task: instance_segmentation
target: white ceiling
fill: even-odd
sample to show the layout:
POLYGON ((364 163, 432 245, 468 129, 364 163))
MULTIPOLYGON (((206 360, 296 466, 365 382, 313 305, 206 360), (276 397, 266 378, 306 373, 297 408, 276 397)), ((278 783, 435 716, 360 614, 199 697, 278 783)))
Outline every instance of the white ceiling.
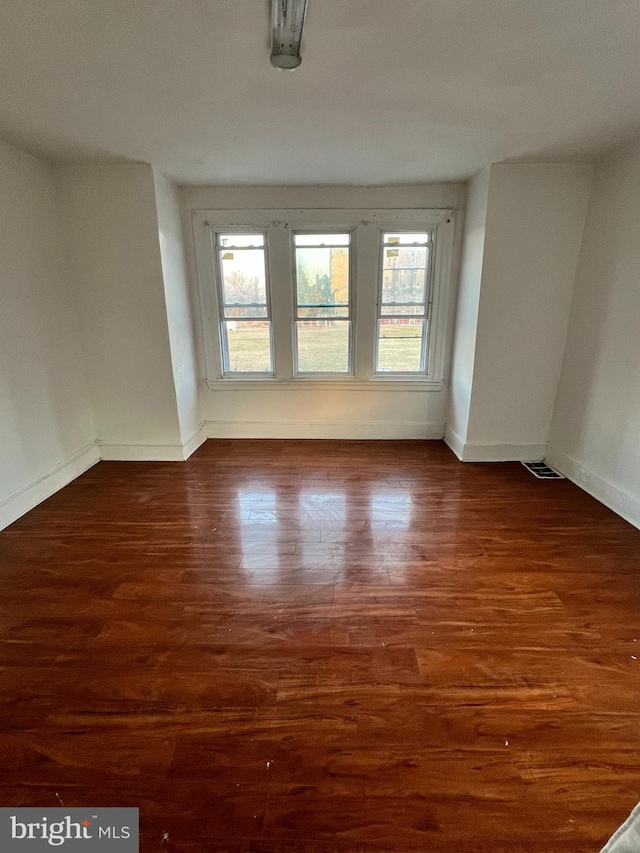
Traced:
POLYGON ((487 163, 508 159, 588 158, 640 131, 640 3, 630 0, 309 0, 301 67, 293 72, 276 71, 269 64, 269 16, 267 0, 0 0, 0 138, 57 162, 93 162, 126 159, 150 162, 183 183, 330 183, 377 184, 463 179, 487 163))

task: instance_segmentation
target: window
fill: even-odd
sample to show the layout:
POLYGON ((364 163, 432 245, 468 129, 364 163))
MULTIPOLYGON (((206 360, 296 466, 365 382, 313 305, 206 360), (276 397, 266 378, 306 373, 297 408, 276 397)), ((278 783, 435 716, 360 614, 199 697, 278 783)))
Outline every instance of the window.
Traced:
POLYGON ((444 382, 452 314, 450 274, 455 219, 451 210, 385 209, 333 210, 324 209, 278 209, 193 211, 193 222, 208 386, 213 390, 238 390, 272 385, 294 389, 343 385, 355 390, 381 389, 402 391, 439 390, 444 382))
POLYGON ((220 287, 222 357, 225 374, 248 373, 259 373, 273 374, 272 335, 265 256, 265 234, 235 234, 217 233, 216 238, 216 249, 220 287))
POLYGON ((376 371, 399 373, 420 373, 426 370, 428 319, 430 234, 426 232, 408 233, 383 233, 380 290, 378 305, 376 371))
POLYGON ((295 374, 314 373, 350 373, 351 369, 350 262, 350 233, 324 234, 294 233, 296 297, 295 330, 295 374))

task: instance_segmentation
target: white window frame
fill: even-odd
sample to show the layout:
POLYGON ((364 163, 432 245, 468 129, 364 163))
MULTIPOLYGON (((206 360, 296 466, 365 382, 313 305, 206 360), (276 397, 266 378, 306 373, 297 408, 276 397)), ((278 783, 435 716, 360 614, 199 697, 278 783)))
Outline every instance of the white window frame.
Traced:
POLYGON ((445 381, 450 342, 453 305, 453 289, 451 273, 456 211, 449 209, 281 209, 237 210, 193 210, 192 217, 207 385, 212 390, 232 390, 273 387, 296 389, 348 387, 352 390, 441 390, 445 381), (352 373, 294 374, 295 290, 293 231, 323 233, 351 231, 350 247, 352 348, 352 373), (220 313, 217 286, 214 234, 224 231, 235 233, 264 233, 272 332, 274 374, 225 374, 222 361, 220 313), (427 363, 426 373, 376 373, 377 322, 380 297, 382 232, 406 232, 429 231, 433 233, 427 363))
POLYGON ((329 380, 345 377, 353 377, 355 373, 355 344, 356 338, 355 315, 355 266, 354 262, 356 237, 355 229, 349 228, 339 229, 335 227, 322 229, 291 228, 291 248, 293 292, 293 342, 294 378, 329 380), (349 287, 348 318, 339 318, 341 322, 349 321, 349 337, 348 370, 343 372, 303 372, 298 369, 297 358, 297 321, 301 319, 298 315, 297 290, 297 272, 295 235, 318 234, 316 233, 331 234, 349 233, 349 242, 346 247, 349 251, 349 287))
MULTIPOLYGON (((239 377, 245 377, 249 379, 273 378, 275 374, 275 354, 270 289, 267 234, 265 229, 244 230, 241 234, 228 228, 212 229, 211 233, 215 272, 216 302, 219 310, 218 339, 220 350, 221 374, 223 378, 235 379, 239 377), (234 234, 238 236, 246 236, 259 235, 263 237, 264 241, 262 248, 264 254, 265 272, 266 316, 253 319, 269 321, 270 355, 271 371, 231 371, 228 367, 229 358, 228 337, 228 332, 223 325, 233 319, 225 317, 225 308, 223 280, 220 254, 225 247, 220 246, 218 238, 226 234, 234 234)), ((251 318, 238 318, 239 322, 245 321, 251 318)), ((229 247, 230 251, 239 247, 229 247)))
MULTIPOLYGON (((382 315, 384 272, 384 259, 385 251, 391 244, 384 243, 384 234, 389 232, 386 228, 380 229, 379 267, 376 321, 376 334, 374 364, 375 376, 407 376, 426 377, 429 373, 429 366, 430 350, 429 343, 431 336, 431 312, 433 297, 433 289, 434 269, 433 258, 435 250, 435 231, 431 229, 423 229, 421 233, 429 233, 429 241, 424 245, 428 250, 428 259, 425 274, 425 313, 413 315, 382 315), (399 318, 410 317, 423 320, 423 329, 421 347, 421 369, 417 371, 378 371, 378 364, 380 337, 379 332, 381 319, 386 319, 391 316, 399 318)), ((401 233, 417 233, 418 229, 412 229, 401 233)))

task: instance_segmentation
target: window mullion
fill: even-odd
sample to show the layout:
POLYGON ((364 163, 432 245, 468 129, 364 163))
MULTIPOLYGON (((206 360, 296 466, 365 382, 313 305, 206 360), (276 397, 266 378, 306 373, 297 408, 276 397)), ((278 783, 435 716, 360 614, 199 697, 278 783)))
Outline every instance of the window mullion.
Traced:
POLYGON ((271 288, 271 310, 274 350, 275 375, 279 379, 291 379, 293 375, 293 270, 293 255, 290 239, 290 228, 284 223, 274 223, 268 227, 268 255, 269 277, 271 288))
POLYGON ((375 355, 375 342, 377 331, 377 316, 380 232, 377 226, 369 223, 360 223, 356 229, 355 250, 355 328, 357 332, 355 344, 355 374, 357 378, 365 380, 372 379, 374 375, 375 355))

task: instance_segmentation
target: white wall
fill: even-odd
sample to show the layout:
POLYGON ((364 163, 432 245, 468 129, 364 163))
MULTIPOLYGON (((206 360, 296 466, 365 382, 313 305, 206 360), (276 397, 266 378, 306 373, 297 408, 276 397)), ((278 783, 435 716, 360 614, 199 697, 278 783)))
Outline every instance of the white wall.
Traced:
MULTIPOLYGON (((592 167, 585 164, 496 164, 490 168, 480 295, 468 426, 462 455, 465 460, 542 459, 545 450, 563 357, 572 294, 592 176, 592 167)), ((464 306, 465 291, 461 291, 463 302, 457 310, 473 314, 474 305, 464 306)), ((465 260, 474 264, 478 252, 465 260)), ((466 267, 462 277, 473 275, 466 267)), ((471 288, 471 300, 478 298, 471 288)))
POLYGON ((0 410, 0 528, 8 524, 98 460, 90 411, 76 317, 67 274, 63 266, 51 168, 38 160, 0 143, 0 410))
POLYGON ((251 186, 188 186, 181 188, 181 196, 185 210, 200 209, 245 209, 249 210, 279 208, 291 209, 296 208, 354 209, 367 208, 463 208, 466 196, 466 185, 462 183, 441 183, 437 184, 383 186, 251 186))
POLYGON ((330 438, 363 439, 442 438, 444 432, 445 396, 444 391, 420 391, 358 390, 334 388, 328 389, 281 389, 221 390, 209 391, 204 400, 204 414, 208 437, 330 438))
POLYGON ((88 370, 90 394, 98 440, 103 458, 143 459, 181 458, 181 435, 171 353, 159 242, 154 180, 151 167, 144 165, 72 166, 56 168, 56 179, 88 370))
POLYGON ((599 164, 595 173, 575 287, 568 338, 547 454, 549 462, 640 528, 640 142, 613 153, 599 164))
POLYGON ((166 309, 181 440, 184 444, 192 441, 200 426, 201 420, 199 395, 200 391, 200 369, 194 332, 195 326, 191 303, 197 304, 197 298, 192 300, 186 266, 178 191, 176 185, 154 169, 155 196, 166 309))
MULTIPOLYGON (((439 438, 443 437, 448 390, 428 391, 351 390, 331 388, 291 389, 210 390, 204 385, 201 407, 209 435, 225 437, 390 438, 416 437, 439 438)), ((193 210, 260 209, 303 209, 450 208, 462 210, 467 190, 464 184, 436 184, 387 187, 304 186, 292 187, 186 187, 181 189, 184 228, 187 241, 189 267, 192 283, 197 284, 191 220, 193 210)), ((452 277, 457 282, 460 233, 456 233, 452 277)), ((202 326, 199 327, 199 352, 202 352, 202 326)))
POLYGON ((475 175, 469 183, 462 244, 460 280, 458 292, 452 355, 449 403, 447 418, 447 441, 461 454, 467 435, 472 390, 476 343, 476 336, 482 279, 490 169, 487 167, 475 175))

